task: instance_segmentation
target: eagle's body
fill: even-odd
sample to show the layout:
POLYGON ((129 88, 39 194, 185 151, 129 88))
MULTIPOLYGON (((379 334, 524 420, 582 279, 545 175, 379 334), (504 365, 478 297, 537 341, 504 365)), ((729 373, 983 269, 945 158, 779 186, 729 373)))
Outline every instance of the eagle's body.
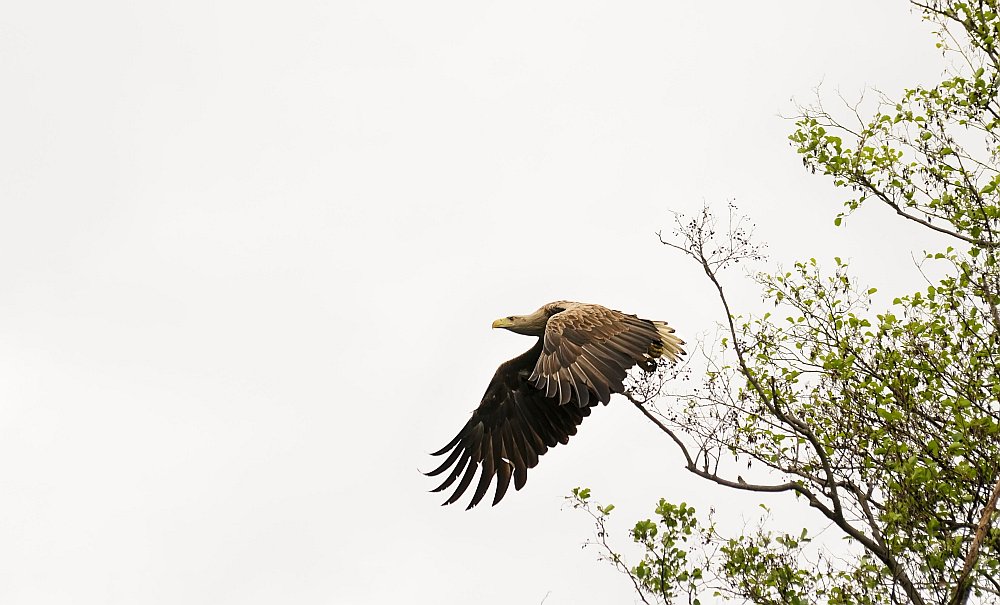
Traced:
POLYGON ((500 365, 472 417, 450 443, 432 455, 450 453, 444 463, 427 475, 438 475, 451 468, 451 473, 435 491, 442 491, 461 478, 447 504, 457 501, 470 485, 479 468, 482 472, 468 509, 480 503, 495 475, 498 479, 493 505, 503 499, 513 475, 515 489, 520 490, 526 482, 527 472, 549 448, 561 443, 566 444, 584 418, 598 402, 608 404, 612 393, 622 393, 629 368, 638 365, 648 371, 655 369, 657 357, 676 362, 683 353, 683 343, 666 323, 642 319, 597 305, 563 301, 546 304, 531 315, 506 317, 495 321, 492 326, 539 338, 533 347, 523 354, 500 365))

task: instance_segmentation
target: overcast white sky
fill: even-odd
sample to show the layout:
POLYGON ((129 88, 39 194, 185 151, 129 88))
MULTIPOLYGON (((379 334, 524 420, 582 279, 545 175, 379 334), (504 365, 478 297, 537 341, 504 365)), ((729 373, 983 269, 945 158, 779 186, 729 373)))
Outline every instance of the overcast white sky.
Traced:
MULTIPOLYGON (((690 341, 721 317, 701 275, 657 243, 653 232, 670 226, 669 212, 734 200, 757 221, 775 259, 851 257, 872 283, 915 283, 909 252, 924 247, 913 231, 872 207, 838 231, 831 224, 845 194, 804 170, 787 142, 792 96, 806 101, 822 79, 830 99, 838 87, 852 97, 868 84, 894 95, 904 86, 934 79, 942 69, 929 29, 903 2, 487 2, 9 2, 0 15, 0 595, 2 603, 369 604, 632 603, 629 583, 579 545, 591 533, 586 517, 561 509, 563 495, 581 483, 617 505, 621 523, 648 514, 659 496, 717 510, 734 524, 757 515, 755 504, 686 477, 676 452, 623 400, 595 412, 570 444, 548 453, 523 489, 495 508, 440 507, 433 481, 417 473, 468 418, 498 363, 530 347, 530 339, 490 329, 491 320, 560 299, 595 302, 669 322, 690 341)), ((740 300, 756 300, 731 277, 740 300)))

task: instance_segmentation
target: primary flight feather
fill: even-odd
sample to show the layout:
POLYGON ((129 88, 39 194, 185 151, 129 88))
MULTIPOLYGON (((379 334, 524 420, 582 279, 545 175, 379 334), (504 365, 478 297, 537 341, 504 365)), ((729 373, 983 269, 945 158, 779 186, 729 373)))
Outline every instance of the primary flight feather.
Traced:
POLYGON ((445 505, 456 502, 480 475, 468 509, 480 503, 496 476, 495 506, 504 496, 513 477, 515 490, 520 490, 526 482, 527 472, 550 447, 565 443, 597 403, 608 404, 612 393, 622 393, 629 368, 638 365, 648 372, 655 369, 658 357, 675 362, 684 354, 683 342, 665 322, 646 320, 598 305, 564 301, 558 301, 543 306, 532 314, 497 319, 492 326, 539 338, 531 349, 499 366, 478 407, 465 425, 449 443, 432 455, 448 457, 440 466, 427 474, 433 476, 451 471, 435 491, 442 491, 459 481, 445 505))

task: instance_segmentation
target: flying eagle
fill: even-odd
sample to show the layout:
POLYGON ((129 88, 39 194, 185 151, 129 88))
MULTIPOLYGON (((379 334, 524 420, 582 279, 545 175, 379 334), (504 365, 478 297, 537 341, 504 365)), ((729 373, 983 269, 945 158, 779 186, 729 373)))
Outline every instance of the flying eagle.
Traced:
POLYGON ((655 370, 657 357, 676 362, 685 352, 681 347, 684 343, 665 322, 642 319, 594 304, 559 301, 544 305, 532 314, 497 319, 492 326, 539 338, 531 349, 499 366, 480 403, 468 422, 448 444, 432 455, 439 456, 451 452, 440 466, 426 475, 435 476, 452 469, 443 483, 432 491, 443 491, 461 477, 452 495, 444 504, 455 503, 467 489, 480 469, 480 477, 468 509, 479 504, 495 476, 497 483, 493 506, 503 498, 513 475, 515 489, 520 490, 526 483, 528 469, 536 465, 540 456, 559 443, 566 444, 596 403, 608 404, 612 393, 622 393, 628 370, 637 364, 647 371, 655 370))

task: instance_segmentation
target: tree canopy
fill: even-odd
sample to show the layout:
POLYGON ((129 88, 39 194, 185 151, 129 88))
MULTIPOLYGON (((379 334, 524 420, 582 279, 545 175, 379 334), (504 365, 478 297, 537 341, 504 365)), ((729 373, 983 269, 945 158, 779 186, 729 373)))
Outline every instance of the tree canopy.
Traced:
POLYGON ((785 493, 819 512, 848 544, 836 552, 813 544, 808 531, 790 534, 772 530, 766 517, 755 530, 724 537, 710 516, 700 516, 688 504, 659 501, 653 518, 637 521, 630 533, 644 555, 632 564, 619 554, 604 526, 614 506, 595 504, 588 489, 574 489, 572 503, 593 515, 602 556, 628 575, 644 602, 694 601, 714 595, 751 603, 931 603, 1000 602, 1000 531, 994 522, 1000 486, 1000 182, 1000 12, 995 1, 967 2, 944 0, 911 3, 936 28, 937 44, 950 66, 939 84, 908 89, 896 100, 881 96, 877 108, 866 113, 855 105, 828 111, 821 102, 802 108, 789 139, 807 167, 850 193, 836 226, 864 204, 877 203, 930 232, 921 264, 928 276, 926 287, 885 298, 853 276, 847 262, 837 258, 829 269, 814 259, 798 261, 790 271, 774 270, 753 276, 772 312, 754 316, 731 307, 724 271, 738 262, 761 259, 745 221, 734 214, 719 218, 709 211, 679 221, 673 234, 661 236, 663 243, 700 264, 718 296, 723 317, 720 342, 704 344, 709 366, 695 388, 676 396, 663 395, 663 372, 633 385, 629 399, 677 445, 688 472, 733 490, 785 493), (734 470, 750 462, 755 473, 745 479, 734 470), (936 250, 942 234, 951 242, 936 250))

